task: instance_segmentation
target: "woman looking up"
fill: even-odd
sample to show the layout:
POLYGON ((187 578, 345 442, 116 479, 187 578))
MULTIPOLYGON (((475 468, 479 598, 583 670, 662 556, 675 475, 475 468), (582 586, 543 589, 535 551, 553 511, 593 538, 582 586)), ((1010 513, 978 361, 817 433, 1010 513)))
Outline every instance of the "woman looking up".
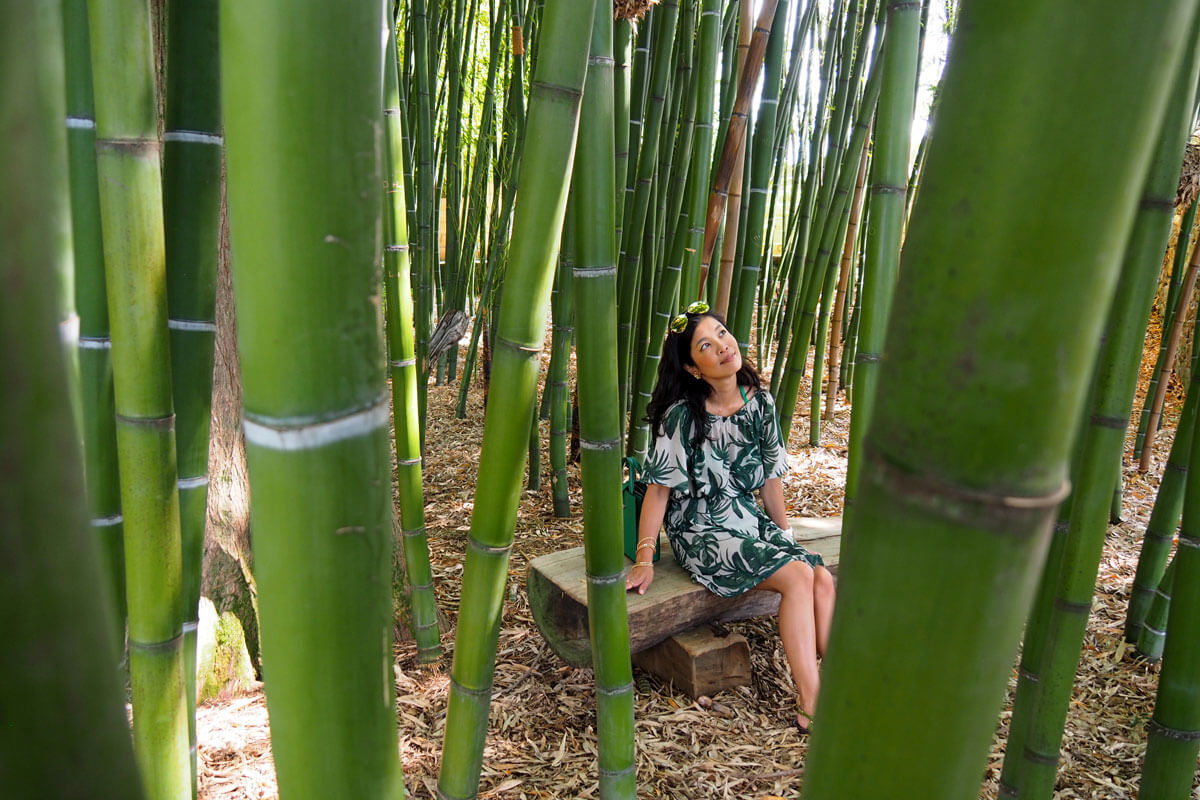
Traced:
POLYGON ((773 400, 753 367, 744 361, 735 338, 704 302, 697 302, 672 320, 659 366, 657 383, 646 413, 654 438, 642 476, 647 485, 639 523, 638 557, 625 585, 644 594, 654 577, 650 555, 664 521, 674 556, 696 583, 725 598, 755 589, 780 593, 779 632, 798 692, 798 726, 803 734, 811 727, 819 689, 818 657, 824 655, 833 611, 834 584, 820 557, 798 545, 790 531, 780 476, 788 471, 773 400), (762 507, 755 501, 754 491, 760 493, 762 507))

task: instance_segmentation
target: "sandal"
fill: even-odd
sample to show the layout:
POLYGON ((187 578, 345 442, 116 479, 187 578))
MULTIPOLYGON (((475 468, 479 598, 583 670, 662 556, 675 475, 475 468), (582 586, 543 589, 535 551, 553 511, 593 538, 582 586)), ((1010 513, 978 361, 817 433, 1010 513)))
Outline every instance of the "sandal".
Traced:
POLYGON ((801 735, 806 735, 810 734, 814 721, 814 717, 806 712, 799 711, 793 721, 793 723, 801 735))

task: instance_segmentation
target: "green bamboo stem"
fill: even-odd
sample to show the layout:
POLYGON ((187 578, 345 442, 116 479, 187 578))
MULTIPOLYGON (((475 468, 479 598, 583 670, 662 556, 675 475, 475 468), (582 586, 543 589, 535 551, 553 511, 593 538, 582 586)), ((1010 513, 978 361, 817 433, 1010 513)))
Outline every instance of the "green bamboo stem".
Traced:
POLYGON ((1182 337, 1185 317, 1195 289, 1197 277, 1200 272, 1200 248, 1197 248, 1188 264, 1186 275, 1178 291, 1177 304, 1172 317, 1171 326, 1163 328, 1163 343, 1159 356, 1160 364, 1153 392, 1148 389, 1145 405, 1149 407, 1149 415, 1138 467, 1139 472, 1147 471, 1152 460, 1154 444, 1161 421, 1162 409, 1171 375, 1174 371, 1175 355, 1182 337))
POLYGON ((289 798, 404 797, 393 703, 391 585, 392 500, 382 305, 382 88, 385 14, 376 0, 309 7, 237 0, 221 4, 222 72, 243 77, 223 84, 231 238, 244 397, 243 424, 253 505, 251 511, 272 748, 280 795, 289 798))
POLYGON ((843 543, 839 598, 824 676, 817 729, 805 768, 805 799, 888 796, 897 785, 914 798, 976 797, 1056 505, 1063 498, 1072 446, 1108 304, 1170 83, 1196 4, 1159 3, 1148 17, 1145 7, 1109 6, 1086 19, 1050 0, 1023 4, 1023 15, 990 3, 968 2, 949 60, 936 139, 931 143, 921 197, 910 224, 877 392, 890 402, 877 405, 863 444, 861 483, 843 543), (909 715, 878 713, 935 693, 939 700, 922 707, 922 725, 912 726, 909 715), (1046 170, 1045 164, 1068 165, 1068 174, 1046 170), (1096 126, 1099 118, 1118 118, 1121 124, 1096 126), (1046 81, 1046 75, 1073 76, 1070 81, 1046 81))
POLYGON ((1152 662, 1161 659, 1164 648, 1175 575, 1175 558, 1171 559, 1153 593, 1153 598, 1139 631, 1137 646, 1138 654, 1152 662))
POLYGON ((912 121, 917 78, 920 31, 920 9, 913 4, 887 0, 888 35, 883 54, 884 81, 876 124, 871 181, 872 213, 868 225, 863 273, 863 318, 859 326, 855 369, 856 391, 851 420, 850 451, 845 495, 847 504, 852 504, 857 484, 857 468, 854 463, 874 405, 874 385, 879 366, 900 257, 901 231, 904 223, 912 121))
POLYGON ((522 160, 520 171, 521 196, 515 212, 510 264, 497 327, 492 379, 506 391, 492 395, 485 416, 484 440, 464 572, 439 786, 441 797, 462 800, 477 796, 508 561, 521 487, 521 470, 536 394, 536 383, 553 272, 554 253, 561 229, 578 121, 578 106, 584 78, 592 19, 591 4, 556 0, 546 5, 540 32, 556 45, 541 50, 532 84, 526 135, 539 146, 539 159, 522 160))
MULTIPOLYGON (((435 169, 433 101, 431 97, 431 86, 436 70, 431 63, 437 51, 429 46, 429 22, 425 0, 411 0, 412 34, 410 46, 413 52, 415 85, 413 95, 416 105, 415 166, 417 231, 410 244, 416 285, 415 302, 415 349, 419 374, 427 376, 429 369, 426 360, 434 302, 433 283, 438 257, 437 223, 438 210, 435 169)), ((427 399, 427 381, 418 381, 418 404, 423 442, 427 399)))
MULTIPOLYGON (((1200 64, 1190 52, 1184 68, 1176 69, 1177 57, 1168 62, 1174 88, 1165 114, 1156 114, 1147 125, 1164 120, 1152 134, 1154 150, 1121 271, 1097 365, 1092 398, 1075 471, 1069 521, 1060 564, 1049 561, 1042 580, 1054 586, 1052 606, 1034 613, 1046 624, 1030 625, 1025 641, 1042 651, 1041 659, 1027 670, 1036 678, 1018 686, 1018 692, 1032 694, 1031 713, 1015 714, 1010 727, 1025 729, 1020 766, 1013 774, 1018 797, 1034 799, 1051 797, 1056 775, 1056 764, 1107 526, 1111 494, 1120 469, 1120 459, 1135 390, 1144 334, 1157 281, 1161 257, 1169 233, 1175 187, 1200 64)), ((1191 23, 1189 9, 1184 21, 1191 23)))
POLYGON ((173 400, 176 413, 175 436, 178 462, 183 592, 183 647, 193 794, 197 794, 197 745, 195 725, 197 636, 208 487, 208 458, 215 340, 216 282, 220 230, 222 147, 220 111, 216 0, 168 6, 168 64, 163 153, 163 193, 166 258, 168 327, 170 331, 173 400))
POLYGON ((0 138, 0 174, 5 182, 5 201, 0 204, 0 280, 7 290, 0 294, 0 361, 4 391, 0 393, 0 462, 9 466, 0 487, 0 603, 8 610, 4 647, 0 651, 0 700, 6 721, 0 727, 0 784, 13 796, 68 798, 143 798, 128 731, 113 635, 112 613, 94 532, 88 526, 78 429, 74 423, 62 339, 57 329, 63 284, 56 268, 63 262, 60 208, 70 201, 66 184, 47 179, 68 159, 64 130, 63 23, 59 2, 5 2, 0 3, 0 138))
POLYGON ((1138 643, 1146 614, 1154 598, 1155 591, 1162 579, 1184 504, 1184 488, 1189 469, 1189 458, 1196 424, 1197 410, 1200 406, 1200 379, 1193 370, 1185 401, 1143 539, 1131 591, 1125 626, 1125 642, 1138 643))
POLYGON ((568 385, 569 363, 573 332, 574 303, 572 274, 575 267, 574 234, 571 211, 568 207, 563 229, 562 242, 551 303, 552 321, 551 356, 544 394, 549 397, 550 422, 549 453, 554 514, 561 519, 571 516, 567 470, 569 442, 571 431, 571 398, 568 385))
POLYGON ((829 350, 829 376, 827 380, 824 420, 832 420, 836 409, 838 389, 842 374, 839 366, 840 346, 845 337, 844 320, 849 278, 858 240, 858 227, 863 203, 866 171, 869 158, 865 157, 860 160, 859 172, 856 180, 847 231, 844 240, 841 263, 830 325, 829 350))
MULTIPOLYGON (((1194 200, 1188 210, 1184 213, 1175 242, 1175 250, 1170 275, 1169 289, 1163 309, 1162 332, 1171 329, 1176 308, 1178 295, 1188 259, 1190 236, 1196 221, 1196 214, 1200 204, 1194 200)), ((1134 454, 1144 454, 1149 449, 1144 447, 1144 442, 1153 404, 1150 399, 1156 395, 1159 378, 1164 366, 1167 337, 1162 335, 1155 364, 1143 403, 1134 448, 1134 454)))
MULTIPOLYGON (((1191 795, 1200 743, 1200 695, 1197 685, 1200 670, 1200 587, 1200 539, 1195 535, 1200 521, 1200 471, 1194 471, 1188 479, 1178 551, 1174 561, 1175 571, 1167 631, 1153 715, 1149 725, 1149 733, 1139 792, 1141 800, 1173 800, 1191 795)), ((1200 461, 1196 456, 1197 441, 1193 440, 1189 460, 1200 461)))
POLYGON ((622 545, 617 533, 621 528, 621 421, 618 414, 616 279, 617 243, 612 222, 617 218, 613 134, 612 22, 608 4, 598 2, 595 9, 590 54, 580 125, 578 164, 573 176, 571 211, 575 214, 575 312, 578 318, 577 351, 585 554, 588 583, 589 626, 596 679, 599 796, 605 800, 632 800, 637 797, 634 722, 634 695, 630 662, 622 545))
POLYGON ((86 0, 70 0, 63 4, 63 23, 66 51, 70 56, 66 61, 66 121, 70 175, 75 274, 75 302, 80 320, 78 357, 83 425, 84 465, 92 530, 97 542, 104 584, 112 604, 112 639, 119 654, 124 651, 126 608, 122 522, 116 440, 111 351, 104 270, 95 143, 95 123, 86 0))
POLYGON ((384 163, 390 175, 384 202, 384 233, 388 238, 384 248, 384 270, 387 329, 397 480, 404 564, 411 610, 413 634, 418 646, 418 661, 435 662, 440 654, 440 638, 425 524, 422 473, 420 420, 417 402, 419 375, 417 370, 413 323, 413 307, 404 184, 401 168, 403 139, 400 128, 403 111, 400 105, 395 25, 389 27, 389 39, 384 62, 384 112, 386 147, 384 163))
POLYGON ((180 525, 166 296, 162 190, 149 4, 89 0, 89 22, 95 93, 99 187, 112 346, 118 455, 124 523, 134 747, 149 798, 176 798, 191 795, 186 690, 182 641, 182 591, 180 525))

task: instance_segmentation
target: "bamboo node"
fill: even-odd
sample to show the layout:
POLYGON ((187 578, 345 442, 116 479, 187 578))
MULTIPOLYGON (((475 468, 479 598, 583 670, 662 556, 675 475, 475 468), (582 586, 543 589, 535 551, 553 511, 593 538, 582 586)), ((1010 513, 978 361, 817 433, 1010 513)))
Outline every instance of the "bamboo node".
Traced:
POLYGON ((492 687, 490 684, 486 687, 478 689, 472 689, 464 686, 453 677, 450 678, 451 690, 471 697, 490 699, 492 692, 492 687))
POLYGON ((1037 752, 1028 747, 1024 747, 1024 757, 1028 760, 1036 763, 1050 765, 1056 765, 1058 760, 1058 754, 1050 755, 1045 755, 1037 752))
POLYGON ((1200 731, 1192 730, 1183 730, 1172 728, 1165 726, 1151 718, 1147 726, 1149 731, 1153 734, 1159 735, 1175 741, 1200 741, 1200 731))

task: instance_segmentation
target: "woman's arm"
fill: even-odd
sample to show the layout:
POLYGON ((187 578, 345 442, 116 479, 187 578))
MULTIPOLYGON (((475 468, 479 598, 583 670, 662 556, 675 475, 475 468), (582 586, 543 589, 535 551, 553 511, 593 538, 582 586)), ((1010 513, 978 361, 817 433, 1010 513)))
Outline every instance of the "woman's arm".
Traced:
POLYGON ((787 517, 786 505, 780 478, 776 477, 767 479, 759 491, 765 509, 770 518, 784 530, 788 530, 789 525, 787 517))
POLYGON ((670 490, 667 486, 655 484, 647 484, 639 520, 639 535, 637 557, 635 565, 628 575, 626 581, 626 590, 637 589, 639 594, 644 594, 653 580, 653 565, 652 558, 659 531, 663 522, 670 490))

